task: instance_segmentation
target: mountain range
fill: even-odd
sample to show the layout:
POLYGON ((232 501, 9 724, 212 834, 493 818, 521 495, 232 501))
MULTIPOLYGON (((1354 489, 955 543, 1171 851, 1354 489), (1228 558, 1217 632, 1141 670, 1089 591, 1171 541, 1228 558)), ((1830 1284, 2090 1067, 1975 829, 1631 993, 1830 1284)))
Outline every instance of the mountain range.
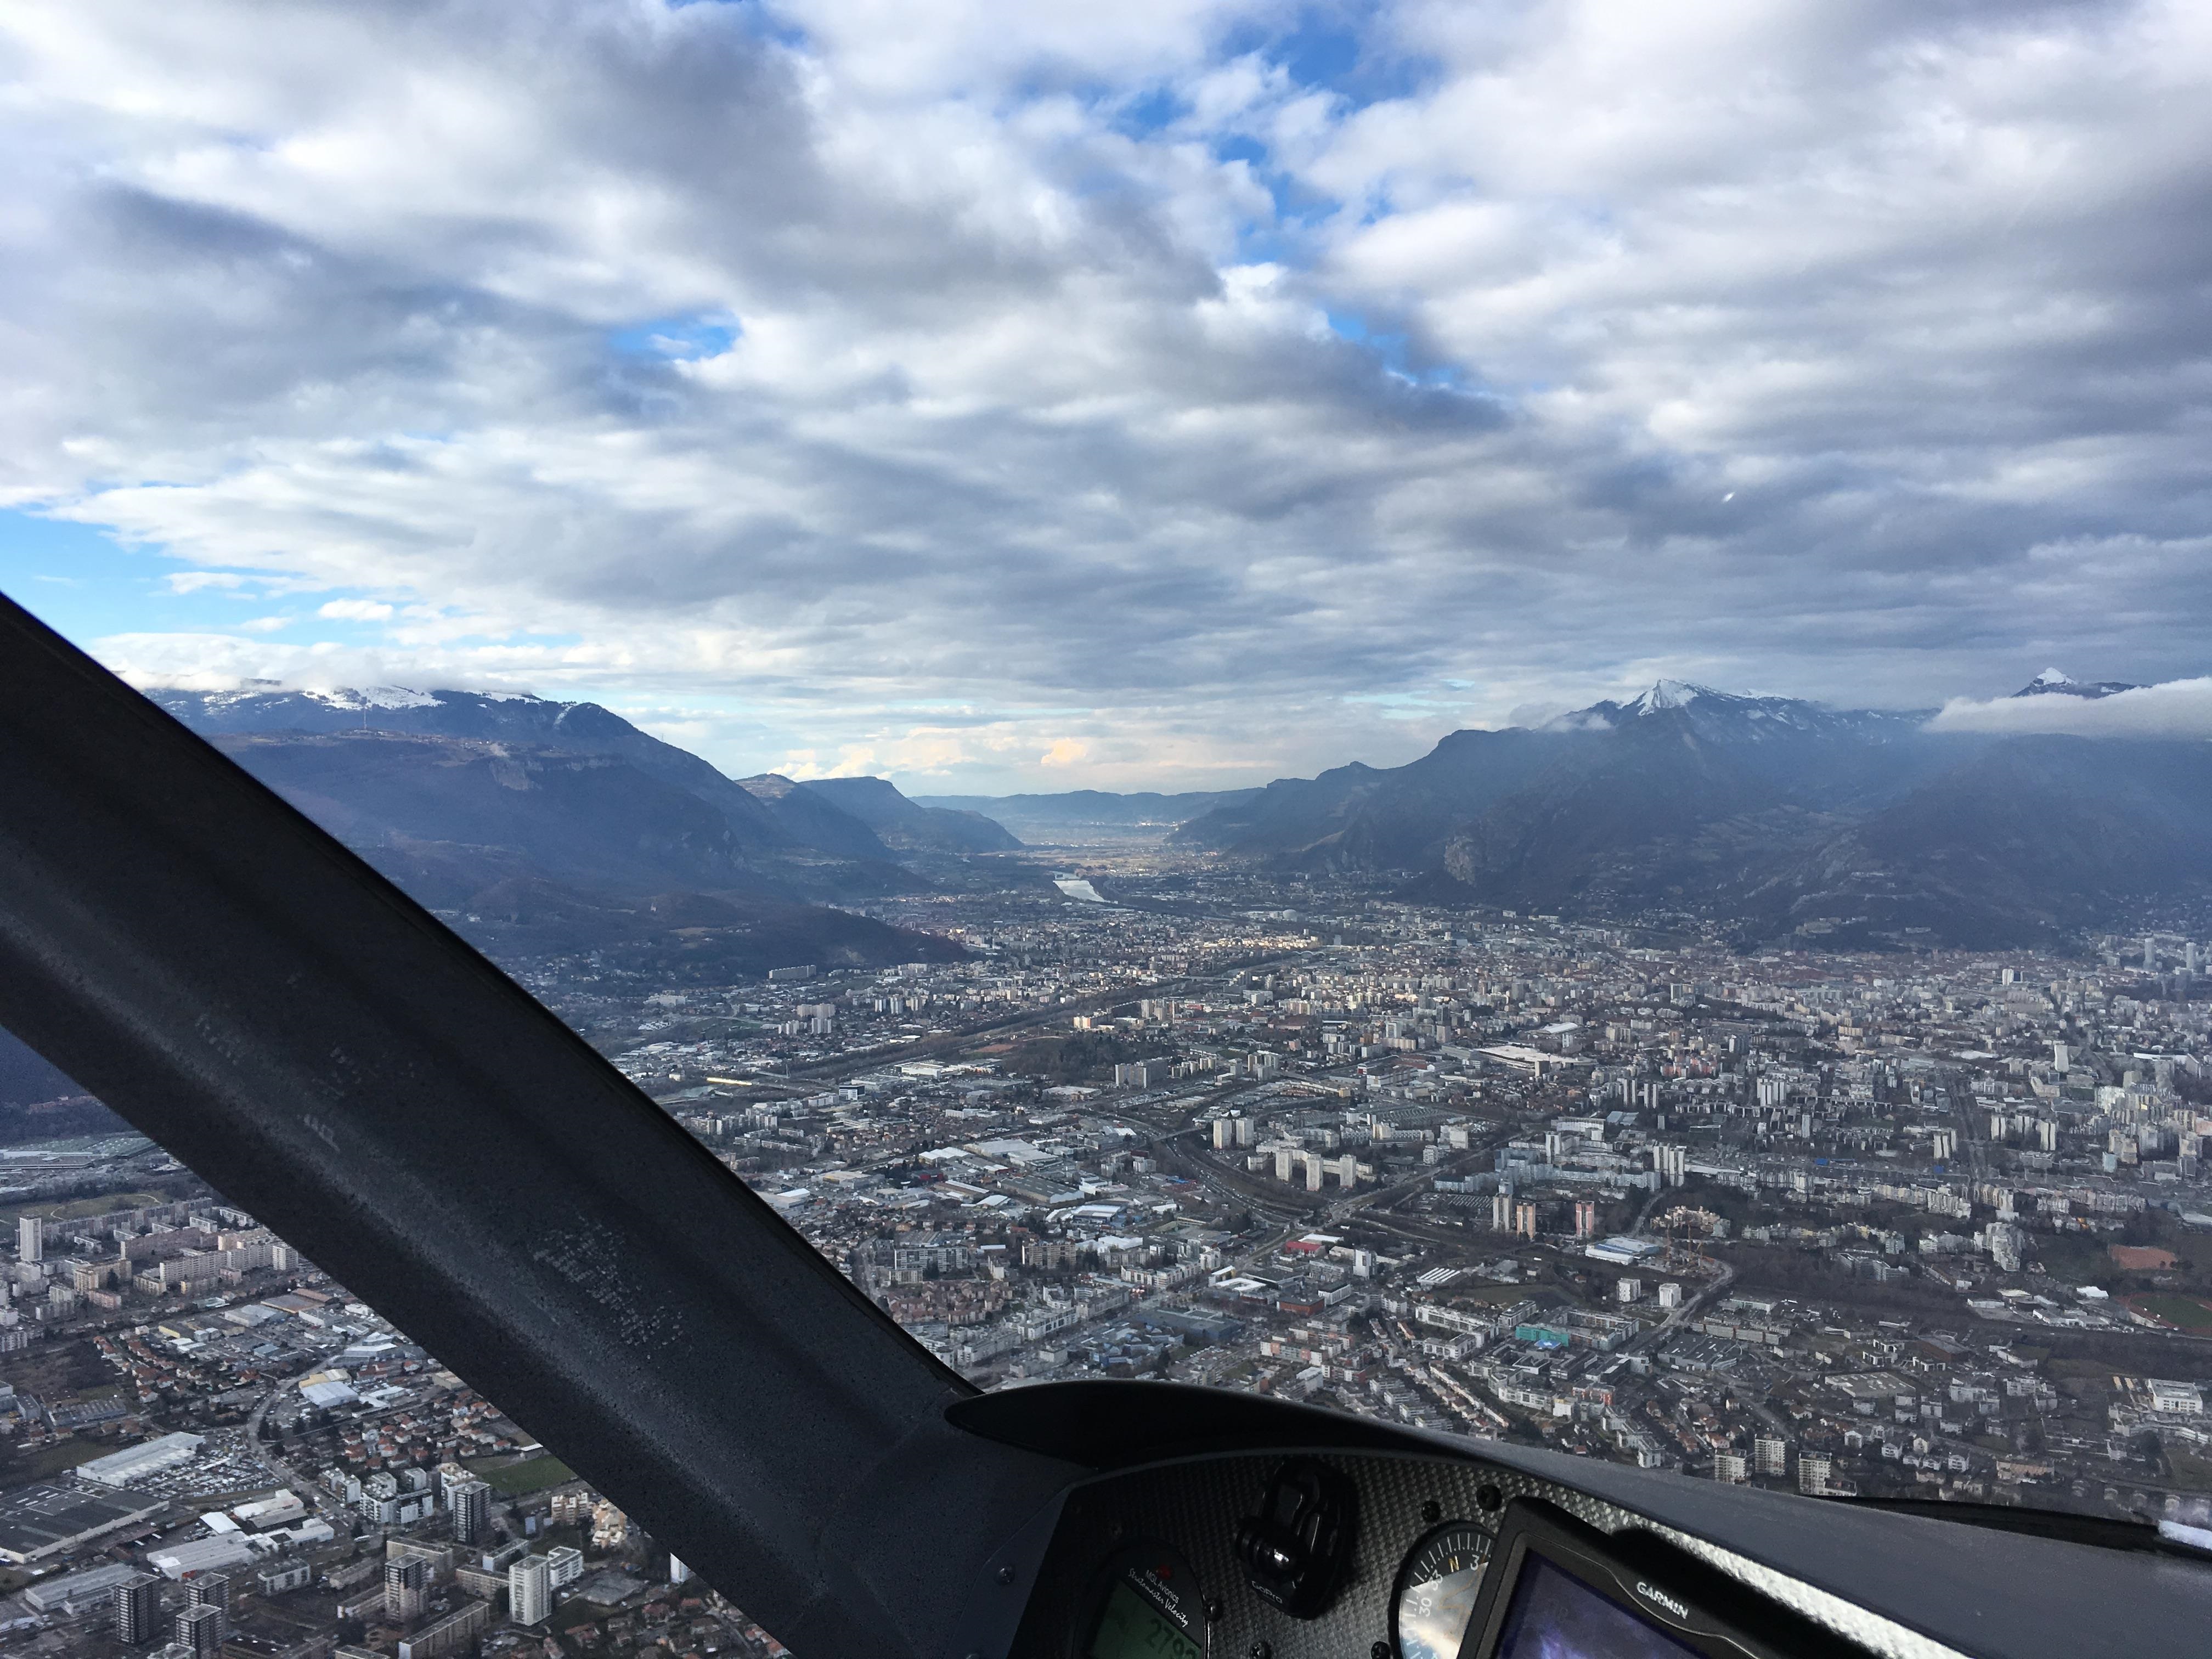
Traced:
POLYGON ((647 734, 602 707, 521 696, 395 688, 323 692, 254 685, 234 691, 153 690, 149 695, 496 955, 514 957, 594 949, 611 962, 703 981, 803 962, 885 963, 958 954, 947 941, 896 929, 818 902, 927 889, 930 860, 1020 846, 1003 828, 976 814, 921 807, 878 778, 799 782, 773 774, 733 781, 697 756, 647 734))
MULTIPOLYGON (((1717 921, 1746 944, 1791 935, 1840 944, 1998 945, 2042 941, 2212 889, 2212 746, 2198 742, 1931 732, 1929 712, 1853 710, 1662 680, 1631 702, 1601 702, 1533 727, 1452 732, 1415 762, 1385 769, 1358 762, 1255 790, 908 798, 884 778, 732 777, 593 704, 453 691, 158 691, 149 694, 488 945, 521 953, 590 947, 641 960, 680 947, 702 976, 732 963, 814 959, 889 960, 949 948, 821 904, 967 878, 968 860, 1022 848, 1009 823, 1048 843, 1145 838, 1290 875, 1334 873, 1384 881, 1424 902, 1611 917, 1683 915, 1717 921)), ((2075 683, 2052 670, 2014 695, 2100 698, 2132 689, 2120 682, 2075 683)), ((1036 882, 1041 872, 1008 862, 987 879, 1036 882)))
MULTIPOLYGON (((1019 850, 1024 844, 999 823, 972 808, 920 804, 906 797, 887 781, 878 777, 842 777, 808 781, 798 787, 865 824, 887 846, 904 853, 971 854, 1019 850)), ((749 788, 761 780, 748 780, 749 788)))
POLYGON ((2041 672, 2024 688, 2013 695, 2018 698, 2046 695, 2064 695, 2093 700, 2099 699, 2121 692, 2143 689, 2131 683, 2112 681, 2097 682, 2076 682, 2057 669, 2051 668, 2041 672))
MULTIPOLYGON (((1934 732, 1927 712, 1850 711, 1663 680, 1630 703, 1601 702, 1534 728, 1454 732, 1419 760, 1390 769, 1350 764, 1311 779, 1277 781, 1249 800, 1212 811, 1178 827, 1170 842, 1291 870, 1403 874, 1409 892, 1435 900, 1597 915, 1674 911, 1722 919, 1747 941, 1794 933, 1846 943, 1942 943, 1986 946, 2030 942, 2117 916, 2132 904, 2203 894, 2212 876, 2212 745, 2193 742, 1934 732)), ((2114 682, 2080 687, 2052 671, 2016 695, 2105 696, 2128 687, 2114 682)))

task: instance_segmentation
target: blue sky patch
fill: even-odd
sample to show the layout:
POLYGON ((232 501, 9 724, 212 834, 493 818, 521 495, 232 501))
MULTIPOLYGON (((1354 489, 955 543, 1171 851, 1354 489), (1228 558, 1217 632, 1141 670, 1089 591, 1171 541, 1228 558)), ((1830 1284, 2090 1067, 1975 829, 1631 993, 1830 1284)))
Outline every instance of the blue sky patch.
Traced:
POLYGON ((1289 27, 1252 25, 1233 32, 1224 43, 1223 57, 1233 58, 1254 52, 1282 68, 1297 85, 1335 94, 1353 110, 1413 94, 1425 85, 1434 71, 1434 65, 1414 55, 1391 51, 1383 43, 1387 32, 1379 5, 1361 0, 1344 3, 1303 7, 1289 27))
POLYGON ((356 645, 380 645, 400 606, 356 590, 271 591, 270 577, 258 571, 215 568, 170 557, 154 546, 130 546, 99 527, 16 510, 0 510, 0 591, 79 647, 117 634, 167 632, 242 635, 293 644, 324 641, 356 645), (391 605, 392 617, 322 615, 321 605, 349 602, 371 607, 391 605))
POLYGON ((650 319, 611 333, 607 337, 611 349, 623 356, 688 361, 720 355, 727 351, 744 331, 737 319, 726 313, 650 319))

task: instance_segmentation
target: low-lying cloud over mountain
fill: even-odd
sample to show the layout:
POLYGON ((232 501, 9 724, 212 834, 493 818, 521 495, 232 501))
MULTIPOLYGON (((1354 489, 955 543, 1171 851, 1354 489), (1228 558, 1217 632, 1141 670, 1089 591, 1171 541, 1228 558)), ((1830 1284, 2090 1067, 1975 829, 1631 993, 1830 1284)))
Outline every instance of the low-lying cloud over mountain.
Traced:
POLYGON ((2070 685, 2045 688, 2057 695, 2021 695, 1986 701, 1956 699, 1946 704, 1929 723, 1931 731, 2061 734, 2094 738, 2212 739, 2212 677, 2199 677, 2143 686, 2095 685, 2087 696, 2070 685))
POLYGON ((17 3, 0 15, 10 96, 0 101, 0 334, 10 386, 0 426, 0 584, 145 684, 268 676, 526 688, 606 702, 733 773, 890 775, 947 793, 1070 786, 1227 789, 1351 754, 1409 760, 1423 732, 1501 724, 1516 707, 1623 699, 1662 674, 1896 708, 2015 680, 2061 650, 2166 679, 2191 672, 2212 623, 2202 468, 2212 223, 2212 14, 2195 3, 1651 8, 1613 1, 1067 8, 995 0, 885 13, 858 0, 684 6, 662 0, 17 3))

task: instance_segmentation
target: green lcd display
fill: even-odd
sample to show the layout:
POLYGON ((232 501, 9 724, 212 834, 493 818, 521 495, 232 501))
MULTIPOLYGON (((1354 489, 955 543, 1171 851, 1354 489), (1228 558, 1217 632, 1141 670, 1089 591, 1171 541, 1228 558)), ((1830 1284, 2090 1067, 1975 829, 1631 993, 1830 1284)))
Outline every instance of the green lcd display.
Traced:
POLYGON ((1203 1659, 1203 1650, 1126 1582, 1116 1582, 1109 1595, 1089 1646, 1089 1659, 1203 1659))

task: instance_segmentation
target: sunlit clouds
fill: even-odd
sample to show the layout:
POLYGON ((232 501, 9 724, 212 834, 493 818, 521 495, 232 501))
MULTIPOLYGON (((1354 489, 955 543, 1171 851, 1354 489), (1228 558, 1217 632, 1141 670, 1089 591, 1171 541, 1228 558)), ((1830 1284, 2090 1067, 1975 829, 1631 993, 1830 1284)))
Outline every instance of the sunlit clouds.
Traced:
MULTIPOLYGON (((83 642, 142 679, 443 684, 593 696, 739 773, 876 770, 935 790, 1221 787, 1360 758, 1409 758, 1443 731, 1558 712, 1665 676, 1846 702, 1978 708, 2051 659, 2091 677, 2180 683, 2203 672, 2212 631, 2203 455, 2212 452, 2212 13, 2200 6, 20 4, 0 17, 0 507, 95 526, 143 552, 112 618, 83 642)), ((1947 723, 2030 718, 1947 708, 1947 723)))

